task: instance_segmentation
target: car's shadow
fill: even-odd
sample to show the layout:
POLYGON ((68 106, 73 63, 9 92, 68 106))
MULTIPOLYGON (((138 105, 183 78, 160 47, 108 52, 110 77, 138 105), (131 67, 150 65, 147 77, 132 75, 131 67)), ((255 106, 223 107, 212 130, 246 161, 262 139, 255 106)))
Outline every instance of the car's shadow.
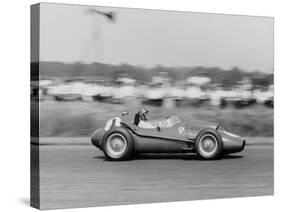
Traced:
MULTIPOLYGON (((206 161, 206 160, 195 154, 154 154, 150 153, 148 154, 139 154, 134 156, 132 160, 193 160, 206 161)), ((242 155, 226 155, 214 160, 235 159, 243 158, 243 156, 242 155)), ((105 161, 110 161, 103 155, 99 155, 101 156, 95 156, 92 158, 101 159, 105 161)))

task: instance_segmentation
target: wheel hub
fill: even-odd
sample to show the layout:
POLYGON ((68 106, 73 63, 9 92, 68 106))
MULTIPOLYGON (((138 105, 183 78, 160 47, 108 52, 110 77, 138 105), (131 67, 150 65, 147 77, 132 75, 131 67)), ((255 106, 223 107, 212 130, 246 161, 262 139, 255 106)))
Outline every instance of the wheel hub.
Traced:
POLYGON ((114 137, 110 142, 111 148, 116 152, 121 152, 125 145, 125 143, 122 139, 118 137, 114 137))
POLYGON ((212 139, 209 137, 206 138, 202 140, 202 145, 203 149, 207 152, 211 152, 215 149, 216 145, 216 142, 212 139))
POLYGON ((199 149, 202 155, 206 157, 211 157, 216 151, 218 147, 218 143, 216 137, 210 134, 206 134, 200 138, 199 145, 199 149))
POLYGON ((107 141, 107 144, 106 144, 108 152, 112 157, 120 157, 118 156, 122 155, 126 148, 127 144, 126 140, 124 136, 118 133, 113 133, 115 134, 110 135, 107 141))

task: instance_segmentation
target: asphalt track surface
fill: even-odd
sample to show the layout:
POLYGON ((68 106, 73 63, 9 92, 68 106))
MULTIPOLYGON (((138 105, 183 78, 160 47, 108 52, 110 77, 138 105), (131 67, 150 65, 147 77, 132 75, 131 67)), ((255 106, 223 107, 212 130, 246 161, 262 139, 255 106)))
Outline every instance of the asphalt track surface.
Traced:
MULTIPOLYGON (((129 204, 161 202, 194 200, 216 198, 223 198, 268 195, 272 195, 274 191, 273 184, 273 145, 255 145, 247 146, 243 152, 227 156, 220 160, 210 161, 200 160, 195 154, 174 154, 170 155, 164 154, 160 155, 154 154, 139 155, 135 160, 123 162, 116 162, 106 161, 102 152, 89 145, 40 145, 40 203, 42 209, 64 208, 129 204)), ((43 139, 48 143, 48 138, 43 139)), ((61 138, 56 138, 58 142, 61 138)))

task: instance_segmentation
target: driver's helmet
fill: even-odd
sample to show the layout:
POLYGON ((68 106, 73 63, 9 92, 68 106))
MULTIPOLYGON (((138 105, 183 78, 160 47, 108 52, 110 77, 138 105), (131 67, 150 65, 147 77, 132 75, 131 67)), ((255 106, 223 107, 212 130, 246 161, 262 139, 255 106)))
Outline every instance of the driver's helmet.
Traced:
POLYGON ((147 113, 150 111, 143 109, 138 112, 140 120, 145 121, 147 120, 147 113))

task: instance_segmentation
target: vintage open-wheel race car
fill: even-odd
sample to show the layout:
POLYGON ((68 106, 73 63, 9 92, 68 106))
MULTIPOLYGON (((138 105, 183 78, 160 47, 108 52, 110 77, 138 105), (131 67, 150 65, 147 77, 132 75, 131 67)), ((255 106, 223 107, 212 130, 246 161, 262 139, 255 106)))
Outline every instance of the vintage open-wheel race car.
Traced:
POLYGON ((142 110, 143 112, 139 112, 130 114, 125 112, 109 120, 106 124, 104 128, 98 129, 91 134, 91 141, 94 146, 103 151, 106 157, 110 160, 125 160, 132 159, 135 154, 142 153, 186 153, 190 152, 197 153, 201 158, 208 159, 216 159, 225 154, 240 152, 244 149, 246 141, 237 135, 229 132, 223 127, 216 123, 204 122, 183 122, 176 116, 170 116, 164 119, 148 121, 146 118, 148 111, 142 110))

